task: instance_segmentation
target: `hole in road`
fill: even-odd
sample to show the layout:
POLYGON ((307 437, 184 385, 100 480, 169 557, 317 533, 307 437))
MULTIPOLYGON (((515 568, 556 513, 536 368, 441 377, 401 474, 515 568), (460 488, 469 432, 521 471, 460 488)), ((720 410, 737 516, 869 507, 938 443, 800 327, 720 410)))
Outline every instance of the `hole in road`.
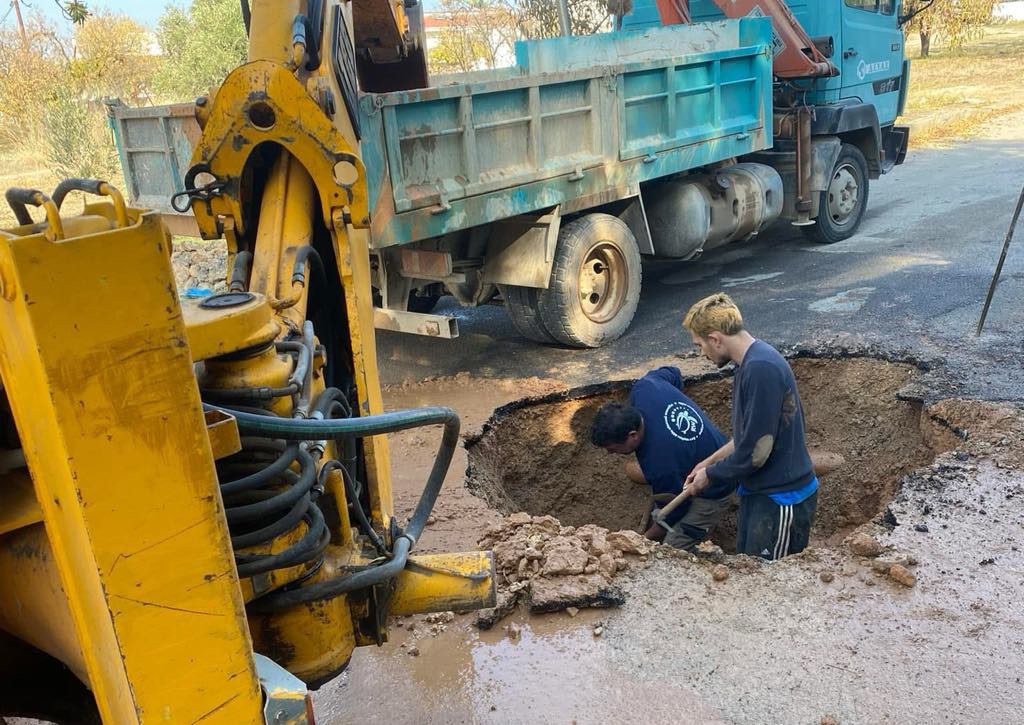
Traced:
MULTIPOLYGON (((813 540, 817 546, 836 543, 853 528, 877 516, 891 500, 903 475, 930 462, 938 453, 955 448, 957 438, 922 413, 922 404, 898 399, 897 392, 919 374, 911 365, 864 358, 832 359, 800 358, 791 360, 804 407, 809 449, 840 455, 845 462, 820 478, 821 484, 813 540)), ((467 444, 469 460, 467 483, 471 491, 503 514, 525 511, 534 515, 553 515, 565 525, 576 526, 593 523, 612 530, 638 529, 651 503, 649 488, 631 483, 622 472, 627 457, 609 454, 589 444, 589 429, 596 410, 608 400, 624 400, 629 388, 625 386, 577 391, 556 397, 510 404, 497 412, 481 435, 467 444)), ((685 390, 728 436, 729 429, 732 377, 693 382, 685 390)), ((735 509, 725 516, 711 537, 727 551, 735 550, 735 509)))

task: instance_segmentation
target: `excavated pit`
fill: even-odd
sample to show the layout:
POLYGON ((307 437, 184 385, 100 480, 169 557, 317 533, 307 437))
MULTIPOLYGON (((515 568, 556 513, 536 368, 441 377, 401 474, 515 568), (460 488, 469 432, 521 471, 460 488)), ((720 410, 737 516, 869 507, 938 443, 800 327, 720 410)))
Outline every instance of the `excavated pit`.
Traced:
MULTIPOLYGON (((834 544, 856 527, 883 513, 905 474, 931 462, 937 454, 956 447, 957 436, 925 414, 921 402, 901 399, 897 393, 920 373, 910 364, 866 358, 802 358, 791 360, 804 408, 809 449, 839 455, 845 462, 822 476, 813 541, 817 546, 834 544)), ((649 488, 629 482, 622 469, 627 458, 610 454, 589 444, 589 430, 594 413, 605 401, 626 399, 630 383, 611 383, 518 402, 500 408, 478 436, 467 442, 469 461, 467 484, 471 491, 503 514, 524 511, 534 515, 552 515, 568 526, 595 524, 610 530, 639 529, 651 504, 649 488)), ((714 374, 690 381, 684 389, 728 436, 732 378, 714 374)), ((710 537, 727 551, 735 550, 735 510, 726 515, 710 537)))

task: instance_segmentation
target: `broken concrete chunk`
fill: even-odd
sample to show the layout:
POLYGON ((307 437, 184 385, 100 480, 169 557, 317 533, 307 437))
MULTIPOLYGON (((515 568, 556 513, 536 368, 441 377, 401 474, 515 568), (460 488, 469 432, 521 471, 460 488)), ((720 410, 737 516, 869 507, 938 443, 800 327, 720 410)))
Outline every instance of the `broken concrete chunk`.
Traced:
POLYGON ((581 574, 585 570, 589 558, 587 553, 582 547, 579 541, 563 537, 559 537, 550 541, 544 549, 544 561, 541 571, 542 576, 556 576, 570 574, 581 574))
POLYGON ((865 533, 861 532, 853 536, 848 545, 851 551, 858 556, 869 557, 876 557, 880 555, 882 551, 882 545, 873 537, 865 533))
POLYGON ((514 593, 499 591, 497 593, 497 602, 495 607, 478 611, 475 623, 478 628, 484 630, 489 630, 496 624, 511 613, 515 608, 518 601, 518 596, 514 593))
POLYGON ((533 580, 529 600, 529 609, 531 613, 544 613, 564 610, 570 607, 584 608, 589 607, 604 607, 621 606, 625 601, 625 596, 621 589, 608 584, 600 575, 583 575, 575 577, 561 577, 556 579, 538 578, 533 580))
POLYGON ((625 554, 644 555, 652 551, 656 546, 655 542, 647 539, 637 532, 627 530, 611 532, 606 535, 607 543, 625 554))

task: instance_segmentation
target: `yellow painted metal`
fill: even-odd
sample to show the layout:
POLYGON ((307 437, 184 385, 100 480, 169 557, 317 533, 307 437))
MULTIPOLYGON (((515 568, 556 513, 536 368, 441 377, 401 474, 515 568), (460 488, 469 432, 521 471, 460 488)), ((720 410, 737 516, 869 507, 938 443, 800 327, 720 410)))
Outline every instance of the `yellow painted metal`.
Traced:
POLYGON ((210 442, 211 450, 213 457, 218 460, 238 452, 242 449, 239 432, 235 418, 218 410, 204 411, 204 417, 210 442))
MULTIPOLYGON (((355 139, 346 139, 308 93, 305 86, 283 65, 265 60, 257 60, 241 66, 230 73, 213 98, 201 139, 193 154, 192 165, 206 164, 211 174, 222 180, 240 180, 252 151, 262 143, 276 144, 296 158, 314 180, 318 192, 322 219, 328 224, 335 209, 345 210, 355 225, 366 227, 370 221, 364 166, 357 155, 355 139), (338 177, 352 177, 356 180, 347 186, 335 180, 335 168, 340 165, 338 177)), ((219 238, 224 231, 218 215, 232 218, 237 235, 248 234, 239 196, 222 194, 204 202, 194 202, 193 210, 203 237, 209 239, 219 238)))
MULTIPOLYGON (((373 321, 373 307, 368 248, 368 233, 364 230, 346 228, 341 213, 336 212, 332 236, 339 272, 345 293, 346 313, 349 323, 351 355, 356 378, 361 415, 378 414, 383 412, 373 321)), ((363 442, 369 486, 372 517, 387 527, 394 514, 390 472, 390 460, 387 437, 374 435, 363 442)))
POLYGON ((249 40, 248 57, 249 61, 264 60, 277 61, 283 63, 291 58, 292 44, 292 22, 296 15, 304 11, 306 3, 299 0, 253 0, 251 7, 251 21, 249 31, 249 40))
POLYGON ((89 682, 89 677, 67 598, 64 593, 60 576, 44 526, 38 523, 0 537, 0 580, 5 584, 0 589, 0 628, 58 659, 65 664, 84 682, 89 682))
MULTIPOLYGON (((266 295, 272 307, 291 330, 299 331, 306 318, 307 295, 305 286, 292 283, 292 268, 299 250, 312 244, 316 204, 316 190, 309 175, 299 162, 289 154, 282 154, 275 163, 266 184, 261 204, 249 290, 266 295)), ((307 260, 307 286, 311 276, 307 260)))
POLYGON ((181 307, 186 327, 187 340, 193 359, 198 361, 239 351, 266 345, 276 339, 282 328, 265 298, 256 294, 252 300, 236 307, 211 309, 201 307, 201 300, 190 299, 182 300, 181 307))
POLYGON ((406 567, 397 578, 390 611, 394 615, 405 615, 418 613, 452 611, 466 611, 495 606, 496 601, 493 556, 489 550, 474 552, 413 556, 406 567))
MULTIPOLYGON (((199 380, 202 389, 273 388, 285 388, 294 368, 293 358, 285 354, 277 352, 272 344, 243 357, 215 358, 204 361, 202 373, 199 380)), ((268 409, 278 415, 291 416, 293 409, 291 396, 281 396, 267 402, 268 409)))
POLYGON ((35 487, 91 687, 105 721, 113 723, 165 720, 190 722, 205 718, 241 723, 259 720, 261 700, 242 603, 186 337, 173 280, 166 237, 156 215, 132 212, 130 227, 53 243, 40 234, 0 238, 0 277, 4 301, 0 303, 0 370, 35 487))
POLYGON ((250 627, 259 651, 311 685, 315 686, 334 677, 342 671, 347 664, 356 645, 355 630, 348 597, 339 598, 295 607, 270 615, 255 614, 250 616, 250 627))
POLYGON ((31 479, 25 469, 11 471, 0 477, 0 535, 42 521, 42 513, 34 492, 31 479))

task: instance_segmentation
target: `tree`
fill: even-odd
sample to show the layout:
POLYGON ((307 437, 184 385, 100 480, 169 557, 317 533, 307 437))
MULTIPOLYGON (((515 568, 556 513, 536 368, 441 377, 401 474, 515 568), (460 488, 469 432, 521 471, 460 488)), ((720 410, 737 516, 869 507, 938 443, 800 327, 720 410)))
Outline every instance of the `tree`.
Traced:
POLYGON ((127 16, 101 13, 90 15, 77 29, 75 35, 75 57, 69 68, 71 76, 82 93, 93 98, 116 97, 135 103, 149 98, 156 66, 156 59, 150 52, 149 34, 145 28, 127 16))
MULTIPOLYGON (((558 36, 560 32, 558 14, 558 0, 510 0, 516 20, 520 38, 545 38, 558 36)), ((604 0, 567 0, 572 35, 588 35, 611 28, 610 15, 604 0)))
POLYGON ((240 5, 237 0, 195 0, 187 10, 180 7, 169 7, 158 21, 157 38, 165 57, 156 74, 156 90, 178 100, 190 99, 208 93, 211 88, 219 85, 229 72, 246 60, 248 44, 242 20, 240 5))
POLYGON ((436 16, 442 25, 438 33, 436 45, 429 49, 429 63, 434 72, 462 72, 497 67, 504 55, 511 59, 516 38, 516 21, 511 9, 500 1, 492 0, 441 0, 441 12, 436 16))
POLYGON ((904 33, 917 32, 920 38, 921 48, 921 57, 928 57, 932 40, 941 38, 950 48, 958 48, 971 39, 978 37, 983 33, 984 27, 991 19, 996 0, 907 0, 903 6, 906 16, 912 16, 909 22, 904 25, 904 33))
POLYGON ((67 83, 68 41, 60 36, 53 25, 40 16, 34 14, 18 30, 0 31, 0 145, 37 149, 44 141, 43 119, 48 99, 55 88, 67 83))

